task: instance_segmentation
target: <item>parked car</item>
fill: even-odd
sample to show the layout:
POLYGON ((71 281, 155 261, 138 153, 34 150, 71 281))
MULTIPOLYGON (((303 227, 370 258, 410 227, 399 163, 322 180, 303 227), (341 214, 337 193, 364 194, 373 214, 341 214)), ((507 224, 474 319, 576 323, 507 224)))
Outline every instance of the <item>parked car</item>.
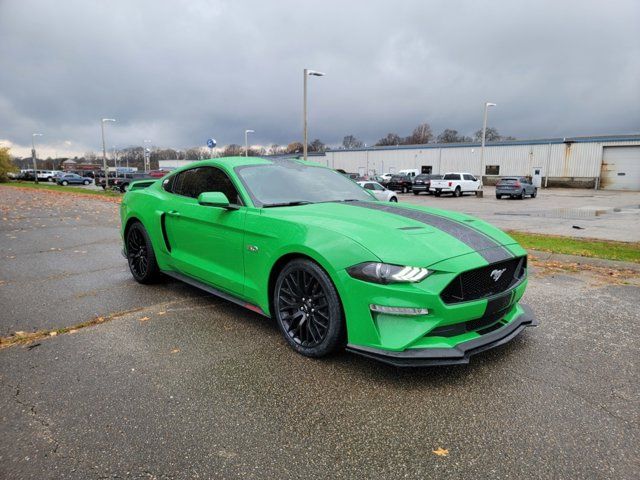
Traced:
POLYGON ((400 175, 404 175, 408 176, 412 179, 413 179, 421 173, 419 169, 401 169, 403 170, 399 170, 398 174, 400 175))
POLYGON ((383 201, 396 202, 398 201, 396 193, 383 187, 380 183, 373 181, 359 181, 358 184, 364 188, 372 193, 378 200, 383 201))
POLYGON ((383 180, 379 183, 387 182, 390 180, 393 175, 392 173, 384 173, 379 177, 383 180))
POLYGON ((397 174, 392 176, 385 186, 388 189, 394 191, 400 191, 401 193, 410 192, 412 189, 412 182, 411 177, 405 175, 401 175, 397 174))
MULTIPOLYGON (((141 172, 139 173, 125 173, 120 175, 116 177, 109 177, 108 182, 110 188, 117 189, 123 192, 127 191, 131 182, 142 179, 155 178, 147 173, 141 172)), ((104 189, 105 185, 104 177, 98 178, 96 176, 96 184, 104 189)))
POLYGON ((443 193, 450 193, 454 196, 459 197, 468 192, 475 193, 480 189, 480 182, 476 177, 469 173, 445 173, 442 180, 431 180, 429 191, 435 194, 435 196, 439 196, 443 193))
POLYGON ((152 170, 148 172, 148 175, 153 178, 161 178, 167 174, 169 172, 162 170, 152 170))
POLYGON ((62 175, 55 178, 55 182, 59 185, 65 186, 68 185, 74 185, 72 184, 78 185, 82 184, 83 185, 89 185, 91 182, 91 178, 87 177, 83 177, 77 174, 73 173, 66 173, 62 175))
MULTIPOLYGON (((161 181, 150 179, 127 191, 119 211, 124 254, 134 281, 147 285, 168 275, 273 319, 288 345, 301 355, 318 358, 343 349, 399 366, 466 364, 472 355, 506 343, 527 328, 538 325, 532 310, 519 302, 527 286, 527 253, 515 240, 488 223, 452 212, 376 201, 358 185, 334 171, 295 160, 246 157, 210 159, 179 168, 161 181)), ((504 361, 513 360, 511 355, 500 357, 504 361)), ((238 329, 243 321, 238 315, 238 329)))
POLYGON ((418 195, 422 192, 429 194, 429 190, 431 182, 431 180, 439 180, 443 178, 443 175, 435 174, 421 174, 416 176, 413 182, 412 189, 414 194, 418 195))
POLYGON ((65 172, 63 172, 58 170, 37 170, 37 176, 39 181, 41 181, 54 182, 56 174, 60 174, 65 172))
POLYGON ((524 199, 525 195, 529 195, 533 198, 535 198, 537 194, 537 188, 532 184, 530 180, 525 177, 503 177, 497 182, 495 193, 497 199, 501 199, 503 195, 512 198, 524 199))

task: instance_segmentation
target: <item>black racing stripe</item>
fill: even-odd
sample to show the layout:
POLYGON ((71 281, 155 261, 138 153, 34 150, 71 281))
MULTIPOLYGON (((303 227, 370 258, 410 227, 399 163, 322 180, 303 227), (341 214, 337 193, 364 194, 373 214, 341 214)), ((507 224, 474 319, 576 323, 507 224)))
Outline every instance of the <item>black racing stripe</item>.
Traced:
POLYGON ((439 229, 459 240, 475 250, 489 263, 493 263, 509 259, 515 257, 506 248, 485 234, 471 226, 442 216, 421 211, 399 207, 381 203, 371 202, 358 202, 347 203, 351 205, 382 211, 412 219, 425 224, 439 229))

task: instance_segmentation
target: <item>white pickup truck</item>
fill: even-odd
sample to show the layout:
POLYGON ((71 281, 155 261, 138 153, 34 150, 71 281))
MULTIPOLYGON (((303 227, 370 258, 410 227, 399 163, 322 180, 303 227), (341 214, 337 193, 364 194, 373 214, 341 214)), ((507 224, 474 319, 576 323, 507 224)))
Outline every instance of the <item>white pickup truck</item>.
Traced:
POLYGON ((473 175, 469 173, 452 172, 454 173, 445 173, 442 180, 431 180, 429 191, 435 194, 435 196, 439 196, 443 193, 450 193, 459 198, 463 194, 469 192, 475 193, 481 188, 480 181, 473 175))

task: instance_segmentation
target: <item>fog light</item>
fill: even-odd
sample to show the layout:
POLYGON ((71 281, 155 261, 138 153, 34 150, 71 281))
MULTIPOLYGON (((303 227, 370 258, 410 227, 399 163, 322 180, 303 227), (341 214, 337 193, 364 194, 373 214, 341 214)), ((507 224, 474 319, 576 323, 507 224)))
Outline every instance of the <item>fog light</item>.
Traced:
POLYGON ((374 312, 387 314, 394 315, 404 315, 408 316, 427 315, 429 312, 427 308, 396 307, 385 306, 372 304, 370 306, 370 310, 374 312))

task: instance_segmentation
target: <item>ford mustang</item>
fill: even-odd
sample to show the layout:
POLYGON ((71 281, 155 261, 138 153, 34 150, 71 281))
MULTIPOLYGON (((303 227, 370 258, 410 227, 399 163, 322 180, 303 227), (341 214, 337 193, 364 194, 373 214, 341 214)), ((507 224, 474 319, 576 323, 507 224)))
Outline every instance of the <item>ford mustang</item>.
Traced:
POLYGON ((538 325, 530 309, 519 302, 527 285, 527 256, 525 250, 507 234, 478 219, 460 213, 377 201, 371 194, 351 180, 330 169, 300 160, 234 157, 195 162, 164 177, 133 182, 120 205, 123 251, 135 281, 150 284, 166 274, 274 319, 289 345, 303 356, 321 357, 342 348, 398 366, 438 365, 468 363, 470 356, 509 341, 529 326, 538 325))

